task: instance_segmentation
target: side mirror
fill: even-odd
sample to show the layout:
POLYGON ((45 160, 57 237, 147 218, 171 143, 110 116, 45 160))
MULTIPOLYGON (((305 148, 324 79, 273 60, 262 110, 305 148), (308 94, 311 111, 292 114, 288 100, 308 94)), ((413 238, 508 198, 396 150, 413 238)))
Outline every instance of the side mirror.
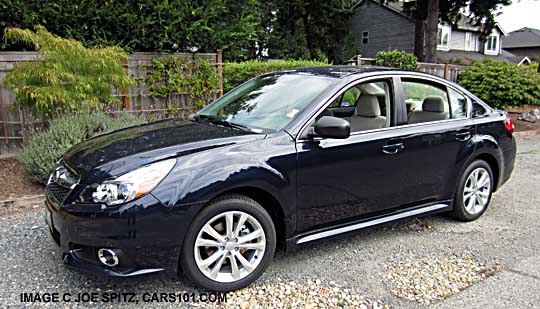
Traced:
POLYGON ((314 131, 319 137, 326 138, 345 139, 350 136, 350 123, 343 119, 337 117, 329 116, 323 116, 315 123, 314 127, 314 131))
POLYGON ((352 106, 350 102, 346 101, 344 101, 340 103, 340 107, 350 107, 352 106))

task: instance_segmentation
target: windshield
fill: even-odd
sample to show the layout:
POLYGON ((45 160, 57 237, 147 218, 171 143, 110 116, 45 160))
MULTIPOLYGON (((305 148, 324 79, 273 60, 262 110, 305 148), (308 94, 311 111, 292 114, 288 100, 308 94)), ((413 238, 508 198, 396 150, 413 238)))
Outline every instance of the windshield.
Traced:
POLYGON ((303 74, 283 74, 260 77, 252 80, 232 91, 197 114, 199 118, 215 119, 246 127, 255 132, 272 131, 278 131, 284 128, 320 94, 337 80, 333 78, 303 74))

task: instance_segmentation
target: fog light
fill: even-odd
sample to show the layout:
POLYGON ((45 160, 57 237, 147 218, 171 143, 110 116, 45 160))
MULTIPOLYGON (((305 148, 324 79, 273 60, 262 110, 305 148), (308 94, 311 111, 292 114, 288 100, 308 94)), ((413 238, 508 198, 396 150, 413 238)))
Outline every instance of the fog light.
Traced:
POLYGON ((107 266, 112 267, 116 266, 119 264, 119 260, 118 256, 113 250, 109 249, 102 248, 98 250, 98 257, 101 263, 102 263, 107 266))

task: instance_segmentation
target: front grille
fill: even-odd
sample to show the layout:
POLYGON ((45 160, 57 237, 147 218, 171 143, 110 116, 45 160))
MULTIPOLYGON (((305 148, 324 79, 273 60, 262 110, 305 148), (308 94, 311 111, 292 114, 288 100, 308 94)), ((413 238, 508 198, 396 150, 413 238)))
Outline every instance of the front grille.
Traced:
POLYGON ((49 183, 49 184, 47 188, 54 199, 60 203, 63 203, 66 198, 70 194, 71 190, 70 188, 67 188, 55 183, 49 183))
POLYGON ((64 202, 78 182, 79 181, 76 174, 67 169, 62 162, 59 162, 52 174, 49 181, 47 185, 48 195, 54 199, 55 199, 58 204, 62 204, 64 202))

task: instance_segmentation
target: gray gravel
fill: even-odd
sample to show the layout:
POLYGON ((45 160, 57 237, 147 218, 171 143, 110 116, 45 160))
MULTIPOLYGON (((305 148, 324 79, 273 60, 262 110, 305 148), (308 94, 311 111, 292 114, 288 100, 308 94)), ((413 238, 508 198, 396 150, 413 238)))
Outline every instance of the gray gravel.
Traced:
MULTIPOLYGON (((494 195, 491 205, 482 218, 472 223, 460 223, 443 216, 430 217, 359 233, 351 237, 303 246, 299 251, 290 253, 279 252, 265 274, 255 284, 259 286, 291 281, 304 282, 320 280, 321 286, 331 286, 331 280, 357 294, 383 301, 391 307, 417 307, 418 303, 408 301, 392 294, 384 276, 386 264, 394 262, 411 255, 420 256, 466 255, 490 264, 497 263, 500 267, 497 274, 447 299, 436 302, 435 306, 450 307, 497 307, 501 305, 524 307, 540 304, 540 241, 540 193, 540 138, 518 139, 518 154, 515 170, 510 182, 494 195)), ((0 281, 0 306, 21 306, 20 292, 67 292, 75 294, 79 292, 133 292, 140 295, 145 292, 167 292, 198 291, 182 279, 170 274, 160 274, 128 279, 111 279, 84 274, 64 268, 60 259, 58 250, 50 239, 40 211, 33 211, 16 218, 0 218, 0 267, 2 274, 0 281)), ((71 306, 76 304, 59 303, 71 306)))

